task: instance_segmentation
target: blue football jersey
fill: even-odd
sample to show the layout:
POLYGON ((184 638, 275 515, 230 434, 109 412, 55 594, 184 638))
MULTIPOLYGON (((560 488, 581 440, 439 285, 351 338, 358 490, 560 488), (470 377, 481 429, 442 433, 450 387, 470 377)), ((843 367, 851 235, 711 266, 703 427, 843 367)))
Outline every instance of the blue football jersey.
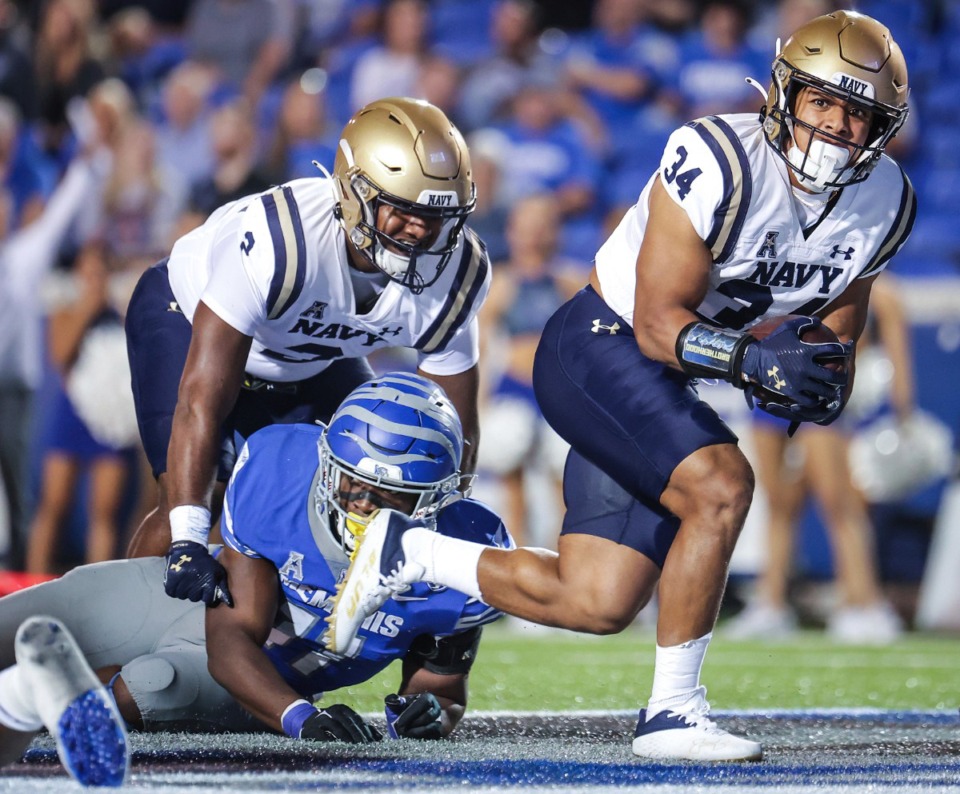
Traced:
MULTIPOLYGON (((323 429, 320 425, 271 425, 253 434, 241 452, 226 492, 222 533, 225 545, 248 556, 270 560, 278 570, 282 592, 281 604, 265 650, 286 682, 303 697, 317 699, 325 692, 367 680, 405 654, 418 636, 442 637, 460 633, 496 620, 502 613, 463 593, 428 583, 418 583, 386 603, 363 623, 358 635, 360 645, 350 657, 329 653, 322 641, 336 585, 344 576, 350 560, 319 511, 317 488, 320 472, 318 442, 323 429)), ((499 547, 512 547, 514 543, 497 515, 477 501, 463 498, 438 513, 437 530, 446 535, 499 547)))

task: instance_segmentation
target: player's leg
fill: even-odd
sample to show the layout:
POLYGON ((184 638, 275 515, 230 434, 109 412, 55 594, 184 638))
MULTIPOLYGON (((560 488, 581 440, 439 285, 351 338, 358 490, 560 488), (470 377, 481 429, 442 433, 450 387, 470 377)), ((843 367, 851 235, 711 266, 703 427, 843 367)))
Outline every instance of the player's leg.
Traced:
MULTIPOLYGON (((44 615, 29 617, 18 629, 14 642, 17 665, 0 673, 7 692, 0 713, 6 726, 22 733, 29 733, 45 726, 56 741, 59 757, 73 778, 85 786, 122 786, 129 769, 130 750, 124 723, 113 699, 94 674, 68 629, 58 619, 44 615)), ((11 751, 19 744, 16 737, 9 737, 11 751)))
POLYGON ((726 582, 728 564, 752 498, 753 476, 748 462, 736 447, 736 438, 711 407, 699 399, 686 376, 646 357, 639 351, 631 329, 589 288, 562 307, 545 327, 538 353, 533 379, 544 416, 578 453, 604 471, 651 512, 680 523, 664 561, 659 586, 658 638, 653 690, 647 709, 641 712, 633 747, 636 755, 711 760, 740 760, 760 758, 761 746, 719 730, 706 717, 705 689, 699 685, 700 672, 726 582))
POLYGON ((169 511, 166 496, 166 458, 179 385, 190 343, 192 327, 180 309, 169 285, 165 260, 144 272, 129 302, 125 326, 132 387, 141 441, 154 476, 157 480, 157 507, 146 515, 130 540, 126 553, 127 557, 163 556, 170 546, 169 511))

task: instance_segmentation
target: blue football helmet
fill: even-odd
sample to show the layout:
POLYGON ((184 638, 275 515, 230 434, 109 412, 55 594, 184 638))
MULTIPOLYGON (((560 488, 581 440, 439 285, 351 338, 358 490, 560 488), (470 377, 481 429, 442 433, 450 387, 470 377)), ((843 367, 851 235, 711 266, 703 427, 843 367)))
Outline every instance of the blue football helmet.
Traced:
MULTIPOLYGON (((345 504, 358 485, 363 496, 377 504, 377 492, 362 490, 365 485, 388 491, 395 495, 414 497, 409 515, 422 519, 427 526, 434 527, 436 513, 443 507, 462 496, 457 489, 461 481, 460 466, 464 441, 460 420, 453 405, 441 387, 426 378, 411 373, 393 372, 361 384, 341 404, 318 442, 321 474, 317 487, 317 509, 321 518, 326 518, 346 551, 351 553, 369 518, 347 510, 345 504)), ((392 506, 381 499, 380 507, 392 506)))

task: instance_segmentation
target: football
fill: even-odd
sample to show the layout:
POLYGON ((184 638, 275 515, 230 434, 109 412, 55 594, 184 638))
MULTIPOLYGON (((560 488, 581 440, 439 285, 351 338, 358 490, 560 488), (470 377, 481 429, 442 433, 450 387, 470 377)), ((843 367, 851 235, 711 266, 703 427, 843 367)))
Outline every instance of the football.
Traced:
MULTIPOLYGON (((786 322, 799 315, 785 315, 767 318, 747 329, 747 333, 758 340, 764 339, 786 322)), ((822 323, 818 326, 805 328, 801 336, 803 341, 813 343, 840 342, 839 338, 832 329, 822 323)), ((846 366, 845 361, 834 359, 823 361, 824 366, 833 371, 843 371, 846 366)))

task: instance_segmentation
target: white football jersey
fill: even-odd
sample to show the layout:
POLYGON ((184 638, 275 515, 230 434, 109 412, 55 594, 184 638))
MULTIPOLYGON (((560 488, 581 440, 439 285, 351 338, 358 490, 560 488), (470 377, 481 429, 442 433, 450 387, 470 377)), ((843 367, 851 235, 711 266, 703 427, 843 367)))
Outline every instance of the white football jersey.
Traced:
POLYGON ((668 140, 659 169, 646 185, 637 204, 632 207, 596 255, 597 272, 605 301, 632 326, 637 258, 649 215, 648 197, 657 174, 669 195, 684 209, 698 234, 710 249, 714 263, 706 296, 696 312, 702 319, 724 328, 743 329, 768 316, 817 313, 838 297, 854 280, 879 273, 908 238, 916 213, 916 197, 908 178, 894 161, 883 155, 867 180, 844 188, 831 196, 819 221, 804 229, 785 164, 768 145, 755 113, 704 117, 678 128, 668 140))
POLYGON ((254 339, 245 370, 253 376, 279 382, 301 381, 321 372, 335 359, 362 357, 384 347, 409 347, 419 351, 419 366, 429 374, 450 375, 465 371, 479 360, 476 314, 489 289, 490 269, 486 250, 477 236, 467 228, 437 281, 419 294, 391 280, 367 314, 358 313, 349 269, 345 235, 334 214, 335 202, 333 183, 321 177, 296 180, 223 206, 213 213, 202 226, 179 239, 172 250, 168 265, 170 284, 180 309, 191 322, 199 300, 231 326, 254 339))

